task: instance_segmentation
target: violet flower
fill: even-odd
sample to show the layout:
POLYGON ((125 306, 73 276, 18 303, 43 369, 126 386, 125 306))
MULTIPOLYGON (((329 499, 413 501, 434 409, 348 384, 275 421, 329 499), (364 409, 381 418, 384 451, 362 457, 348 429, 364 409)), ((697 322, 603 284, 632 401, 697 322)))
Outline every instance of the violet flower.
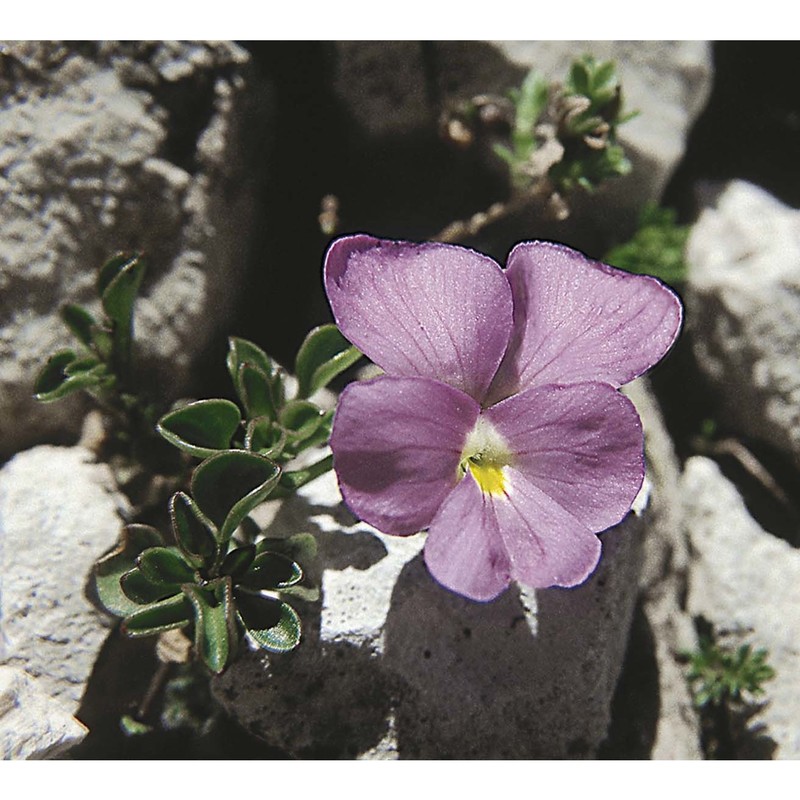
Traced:
POLYGON ((513 248, 505 270, 487 256, 458 246, 387 241, 356 234, 336 240, 327 252, 324 271, 326 292, 341 333, 386 372, 384 376, 346 386, 339 400, 330 441, 341 492, 350 510, 383 533, 406 536, 428 528, 424 557, 430 573, 444 586, 468 598, 485 601, 496 597, 514 580, 531 587, 574 586, 585 580, 598 563, 602 546, 596 534, 618 523, 628 512, 644 478, 643 435, 636 409, 617 388, 653 367, 673 345, 682 323, 682 307, 675 293, 652 277, 630 274, 589 259, 564 245, 526 241, 513 248))

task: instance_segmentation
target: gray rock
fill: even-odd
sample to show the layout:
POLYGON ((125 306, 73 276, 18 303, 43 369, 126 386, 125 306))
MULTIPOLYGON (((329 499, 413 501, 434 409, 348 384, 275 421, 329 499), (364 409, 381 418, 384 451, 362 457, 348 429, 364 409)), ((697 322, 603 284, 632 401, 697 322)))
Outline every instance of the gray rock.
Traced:
POLYGON ((647 535, 644 544, 645 558, 640 580, 642 607, 657 670, 658 716, 650 759, 695 760, 702 758, 699 724, 685 676, 685 666, 680 659, 680 653, 695 648, 697 639, 692 619, 684 606, 690 557, 686 531, 683 522, 684 510, 680 488, 681 468, 659 407, 645 377, 625 386, 624 391, 635 404, 643 423, 649 478, 652 484, 647 535))
POLYGON ((114 488, 114 482, 108 466, 92 463, 92 454, 85 449, 42 446, 17 455, 0 470, 0 663, 19 668, 35 678, 37 690, 59 701, 72 714, 77 710, 100 648, 109 631, 110 618, 95 609, 86 596, 86 582, 94 562, 116 543, 128 503, 114 488))
POLYGON ((768 702, 751 721, 751 726, 766 726, 762 733, 776 742, 775 758, 800 759, 800 730, 796 721, 800 718, 800 654, 797 644, 800 639, 800 552, 784 541, 764 531, 749 514, 737 490, 722 474, 714 461, 698 456, 687 461, 681 486, 686 510, 685 519, 694 555, 689 576, 688 609, 694 615, 702 615, 712 623, 724 642, 738 646, 744 643, 769 649, 769 661, 777 675, 764 685, 768 702))
POLYGON ((0 757, 5 760, 56 758, 81 742, 88 730, 70 714, 59 701, 53 699, 39 689, 36 682, 22 670, 0 665, 0 757))
POLYGON ((530 591, 514 587, 490 604, 473 603, 442 588, 431 579, 420 556, 425 534, 404 538, 383 536, 365 524, 356 522, 342 504, 332 472, 307 486, 279 507, 272 506, 271 534, 313 531, 320 544, 322 602, 302 609, 305 637, 297 651, 277 657, 249 651, 213 684, 215 695, 248 729, 293 754, 308 757, 413 758, 482 758, 585 757, 594 755, 608 728, 611 700, 621 666, 636 594, 645 519, 635 513, 603 536, 605 554, 598 569, 586 584, 571 590, 530 591))
MULTIPOLYGON (((618 218, 629 224, 645 202, 657 202, 683 154, 690 129, 704 107, 710 94, 713 75, 710 44, 702 41, 557 41, 525 42, 513 41, 497 43, 506 56, 527 69, 534 66, 551 80, 559 80, 566 76, 571 60, 586 52, 601 60, 614 60, 617 65, 626 109, 639 111, 639 115, 619 128, 619 138, 633 164, 633 172, 624 178, 610 181, 601 189, 600 201, 594 195, 579 209, 583 213, 608 214, 610 206, 614 214, 626 213, 618 218)), ((613 225, 613 220, 595 221, 606 226, 613 225)))
POLYGON ((252 168, 245 166, 260 133, 250 112, 254 97, 247 53, 235 45, 155 42, 101 43, 14 42, 3 45, 4 71, 0 78, 0 292, 4 298, 0 313, 0 457, 45 440, 55 431, 77 433, 82 405, 74 400, 43 406, 31 402, 32 381, 48 355, 70 342, 57 313, 67 301, 91 305, 96 271, 114 251, 143 250, 151 257, 137 317, 137 336, 144 362, 155 368, 167 396, 174 397, 188 384, 192 363, 230 312, 247 245, 246 231, 253 212, 252 168))
POLYGON ((800 467, 800 303, 800 212, 784 205, 762 189, 742 181, 733 181, 709 196, 713 204, 703 212, 693 228, 687 246, 689 277, 686 299, 694 349, 699 366, 716 393, 722 421, 744 436, 759 439, 786 453, 800 467))

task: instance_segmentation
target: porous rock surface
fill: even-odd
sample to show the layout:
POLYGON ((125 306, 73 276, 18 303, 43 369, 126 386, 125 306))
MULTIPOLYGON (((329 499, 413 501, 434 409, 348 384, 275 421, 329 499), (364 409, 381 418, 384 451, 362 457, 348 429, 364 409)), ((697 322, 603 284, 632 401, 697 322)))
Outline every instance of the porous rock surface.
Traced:
MULTIPOLYGON (((0 664, 23 671, 35 681, 35 691, 14 677, 9 692, 27 698, 14 713, 38 715, 43 706, 36 697, 51 698, 56 726, 63 715, 76 713, 100 648, 109 632, 110 618, 96 609, 86 596, 86 582, 95 561, 116 544, 128 502, 116 492, 109 467, 92 462, 92 453, 80 447, 70 448, 42 446, 18 454, 0 470, 0 664)), ((19 730, 38 730, 36 719, 20 724, 19 730)))
POLYGON ((166 395, 174 397, 188 382, 191 364, 229 314, 238 276, 243 268, 247 229, 252 213, 252 170, 244 165, 262 133, 254 120, 247 52, 231 44, 148 42, 11 42, 3 45, 3 70, 0 74, 0 343, 0 457, 45 440, 52 432, 79 431, 81 401, 74 399, 44 406, 30 402, 33 379, 49 354, 72 343, 57 315, 63 303, 92 304, 95 273, 109 256, 120 250, 145 251, 151 259, 137 311, 137 336, 144 363, 155 369, 166 395))
POLYGON ((555 238, 583 248, 593 241, 592 234, 613 233, 622 238, 631 230, 644 203, 658 201, 685 148, 688 133, 710 94, 713 73, 710 44, 698 41, 536 41, 446 42, 337 42, 332 76, 335 95, 357 131, 369 145, 388 148, 401 136, 422 136, 434 129, 442 111, 449 106, 479 94, 505 95, 508 89, 519 85, 529 70, 534 67, 550 81, 565 81, 571 62, 586 53, 617 63, 626 109, 638 111, 639 115, 619 128, 619 138, 634 166, 630 175, 608 181, 589 198, 579 194, 571 198, 572 218, 562 223, 545 224, 542 220, 527 220, 528 238, 555 238))
POLYGON ((733 181, 714 191, 707 187, 705 193, 709 204, 693 227, 687 244, 688 282, 686 297, 693 344, 698 365, 719 399, 721 420, 740 434, 766 442, 786 454, 800 467, 800 264, 800 211, 787 207, 760 187, 741 181, 733 181))
POLYGON ((770 738, 776 744, 773 757, 783 759, 800 759, 800 683, 797 678, 800 673, 800 552, 785 541, 763 530, 749 514, 736 488, 721 473, 716 463, 700 455, 687 460, 681 486, 686 511, 684 517, 694 555, 689 574, 688 609, 694 615, 701 615, 714 624, 715 632, 723 643, 735 646, 747 644, 770 651, 768 661, 777 674, 763 685, 767 702, 749 723, 751 731, 763 726, 759 734, 770 738))
POLYGON ((24 670, 0 665, 0 757, 4 760, 37 759, 58 757, 82 741, 88 731, 59 701, 50 697, 37 687, 36 683, 24 670))
POLYGON ((656 675, 654 686, 648 687, 641 673, 631 680, 645 691, 645 698, 632 691, 631 707, 625 712, 640 725, 644 724, 644 705, 655 703, 658 716, 652 730, 642 730, 640 734, 648 757, 655 760, 697 760, 702 758, 699 723, 686 679, 681 653, 693 650, 698 642, 692 619, 685 606, 690 556, 680 484, 682 471, 658 403, 647 378, 641 378, 623 387, 624 393, 634 402, 643 424, 648 478, 652 483, 647 534, 644 544, 644 561, 640 577, 642 617, 635 623, 628 656, 641 665, 644 648, 651 648, 656 675))
POLYGON ((616 528, 603 534, 604 555, 599 568, 586 584, 574 589, 524 590, 514 586, 492 603, 474 603, 444 589, 430 577, 422 559, 423 534, 405 538, 384 536, 353 518, 342 504, 333 472, 309 484, 278 508, 268 532, 282 536, 301 531, 315 532, 320 545, 322 603, 300 607, 305 636, 296 652, 275 656, 249 651, 213 684, 215 695, 248 729, 291 754, 303 757, 358 758, 580 758, 594 755, 608 728, 611 700, 621 666, 636 595, 645 518, 633 513, 616 528))

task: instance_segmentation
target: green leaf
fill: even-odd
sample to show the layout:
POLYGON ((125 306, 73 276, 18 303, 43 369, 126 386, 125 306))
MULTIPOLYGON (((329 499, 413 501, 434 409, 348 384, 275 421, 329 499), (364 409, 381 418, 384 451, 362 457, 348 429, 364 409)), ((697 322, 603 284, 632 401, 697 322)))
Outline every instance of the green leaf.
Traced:
POLYGON ((240 397, 246 410, 248 419, 264 416, 272 419, 276 417, 276 407, 272 395, 270 379, 260 368, 248 363, 240 364, 239 373, 239 385, 241 389, 240 397))
POLYGON ((328 455, 319 461, 303 469, 285 472, 281 476, 279 484, 280 489, 288 491, 294 491, 307 483, 332 469, 333 465, 333 459, 332 455, 328 455))
POLYGON ((508 147, 500 143, 494 143, 492 146, 492 151, 512 168, 516 165, 519 159, 515 153, 508 147))
POLYGON ((256 543, 257 555, 269 552, 282 554, 293 561, 301 563, 307 563, 317 556, 317 543, 315 537, 308 533, 299 533, 286 538, 265 538, 256 543))
POLYGON ((236 548, 227 553, 221 565, 220 572, 223 575, 229 575, 233 579, 238 578, 246 572, 253 562, 256 554, 256 549, 255 545, 251 544, 236 548))
POLYGON ((315 328, 307 335, 298 352, 295 365, 295 373, 298 380, 298 398, 306 398, 329 384, 331 380, 358 361, 362 356, 361 352, 347 341, 334 324, 327 324, 315 328))
POLYGON ((93 329, 97 324, 93 315, 82 307, 74 304, 68 304, 62 308, 61 313, 62 320, 77 339, 86 347, 91 348, 93 343, 93 329))
POLYGON ((143 551, 137 560, 137 565, 146 579, 154 583, 169 586, 195 581, 195 572, 192 566, 186 563, 178 551, 174 548, 156 547, 143 551))
POLYGON ((34 391, 36 399, 43 400, 55 391, 67 380, 68 376, 65 371, 66 367, 76 359, 76 353, 71 350, 61 350, 49 357, 45 365, 39 373, 34 384, 34 391))
POLYGON ((595 94, 603 90, 608 96, 613 96, 618 82, 616 75, 616 65, 614 61, 605 61, 596 65, 596 68, 592 77, 593 90, 595 94))
POLYGON ((136 524, 127 526, 123 531, 120 540, 114 550, 96 563, 94 570, 94 583, 98 599, 109 612, 117 616, 123 617, 138 609, 137 604, 127 597, 122 590, 120 583, 121 576, 133 568, 138 555, 147 548, 164 544, 160 532, 149 526, 136 524))
POLYGON ((109 361, 113 352, 114 343, 112 333, 105 328, 98 326, 92 330, 92 342, 95 350, 104 361, 109 361))
POLYGON ((301 625, 299 617, 291 606, 277 599, 239 591, 236 596, 236 604, 240 619, 246 630, 249 639, 263 649, 273 652, 287 652, 293 649, 300 643, 301 625))
POLYGON ((566 84, 568 94, 577 94, 589 97, 590 93, 589 76, 587 65, 592 64, 594 60, 591 56, 585 56, 581 59, 577 60, 572 63, 566 84))
POLYGON ((261 348, 249 341, 238 337, 229 337, 229 348, 226 361, 228 370, 235 385, 239 378, 239 372, 242 364, 249 363, 260 369, 265 375, 270 376, 275 368, 274 363, 261 348))
MULTIPOLYGON (((99 359, 93 354, 80 356, 65 366, 64 371, 67 376, 71 377, 75 377, 83 373, 93 371, 100 363, 99 359)), ((105 368, 99 372, 104 373, 105 368)))
POLYGON ((534 129, 547 104, 548 96, 548 82, 533 68, 527 75, 522 84, 519 98, 516 105, 516 114, 514 130, 514 138, 515 146, 532 150, 535 146, 534 129))
POLYGON ((318 588, 309 586, 294 585, 280 590, 283 597, 296 598, 306 602, 317 602, 320 597, 320 592, 318 588))
POLYGON ((286 404, 279 413, 279 422, 287 431, 289 441, 301 442, 308 438, 316 432, 322 423, 324 413, 319 407, 307 400, 293 400, 286 404))
POLYGON ((246 430, 244 443, 246 449, 271 458, 277 458, 282 452, 287 440, 286 430, 280 425, 272 421, 267 417, 258 417, 248 422, 246 430))
POLYGON ((132 356, 134 303, 145 271, 145 261, 142 257, 118 255, 111 259, 101 270, 98 280, 98 289, 104 311, 111 322, 112 348, 110 359, 112 370, 124 384, 130 377, 132 356))
POLYGON ((165 414, 157 423, 157 430, 165 439, 178 448, 195 456, 204 458, 229 448, 233 436, 241 422, 241 412, 235 404, 226 399, 207 399, 193 402, 165 414))
POLYGON ((172 528, 176 542, 186 557, 196 566, 200 566, 214 560, 217 553, 217 545, 216 538, 210 527, 211 523, 207 520, 192 499, 182 491, 172 495, 169 505, 172 528))
POLYGON ((639 228, 633 238, 627 242, 616 246, 606 254, 604 261, 631 272, 653 275, 668 283, 682 283, 686 280, 687 268, 684 254, 689 232, 688 226, 677 225, 676 216, 674 210, 661 208, 653 204, 648 204, 642 211, 639 222, 639 228))
POLYGON ((235 627, 230 578, 224 578, 203 588, 193 585, 185 585, 183 591, 193 607, 195 623, 195 648, 198 655, 212 672, 219 674, 224 670, 235 646, 235 627))
MULTIPOLYGON (((243 404, 251 403, 266 402, 266 398, 248 397, 248 388, 245 384, 243 375, 248 375, 247 371, 243 372, 242 367, 248 365, 257 369, 266 377, 269 389, 269 396, 272 408, 276 409, 282 406, 285 400, 285 389, 283 381, 283 371, 280 366, 255 344, 247 340, 231 336, 229 340, 229 349, 227 357, 227 366, 237 393, 243 404)), ((251 394, 257 390, 251 385, 249 389, 251 394)), ((256 412, 249 416, 258 416, 256 412)))
POLYGON ((135 637, 152 635, 188 625, 192 617, 192 607, 184 594, 180 593, 176 595, 140 608, 123 620, 122 629, 128 636, 135 637))
POLYGON ((51 402, 66 396, 76 391, 92 389, 107 384, 108 376, 105 366, 100 363, 89 369, 81 369, 87 362, 83 359, 78 359, 73 350, 62 350, 50 357, 34 382, 34 398, 42 402, 51 402))
POLYGON ((123 732, 127 736, 137 736, 147 734, 153 731, 153 726, 136 720, 132 715, 126 714, 120 718, 120 726, 123 732))
POLYGON ((150 604, 171 596, 180 591, 180 584, 155 582, 147 578, 139 567, 135 566, 120 577, 119 583, 123 593, 134 605, 134 610, 142 605, 150 604))
POLYGON ((191 482, 191 492, 198 507, 218 528, 220 542, 227 541, 243 518, 268 496, 277 483, 280 475, 280 468, 272 461, 257 454, 242 450, 229 450, 210 457, 195 469, 191 482))
POLYGON ((100 295, 103 308, 109 318, 122 328, 126 329, 130 326, 133 310, 133 306, 145 269, 145 261, 142 257, 135 255, 118 254, 110 259, 101 269, 98 278, 98 291, 100 295))
POLYGON ((279 590, 299 583, 303 577, 302 567, 293 560, 279 553, 266 551, 259 554, 252 562, 249 569, 239 582, 241 585, 256 589, 268 589, 279 590))
POLYGON ((102 296, 105 290, 121 271, 134 257, 129 253, 119 252, 108 259, 100 269, 96 281, 96 289, 98 296, 102 296))
POLYGON ((302 440, 302 451, 313 447, 321 447, 328 444, 331 432, 332 421, 335 411, 331 410, 323 413, 321 421, 314 433, 302 440))

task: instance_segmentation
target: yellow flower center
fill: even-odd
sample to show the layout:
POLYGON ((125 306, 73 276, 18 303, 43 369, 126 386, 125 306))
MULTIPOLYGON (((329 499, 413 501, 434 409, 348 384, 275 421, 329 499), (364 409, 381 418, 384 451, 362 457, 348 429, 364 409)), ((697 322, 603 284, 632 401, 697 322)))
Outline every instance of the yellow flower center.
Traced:
POLYGON ((467 464, 472 474, 482 491, 489 494, 500 494, 504 493, 505 481, 502 466, 482 459, 478 460, 472 458, 468 460, 467 464))
POLYGON ((512 462, 512 455, 505 441, 493 426, 482 417, 479 417, 475 427, 467 437, 460 462, 460 477, 464 476, 468 469, 483 493, 495 495, 500 495, 506 493, 506 477, 503 469, 512 462))

